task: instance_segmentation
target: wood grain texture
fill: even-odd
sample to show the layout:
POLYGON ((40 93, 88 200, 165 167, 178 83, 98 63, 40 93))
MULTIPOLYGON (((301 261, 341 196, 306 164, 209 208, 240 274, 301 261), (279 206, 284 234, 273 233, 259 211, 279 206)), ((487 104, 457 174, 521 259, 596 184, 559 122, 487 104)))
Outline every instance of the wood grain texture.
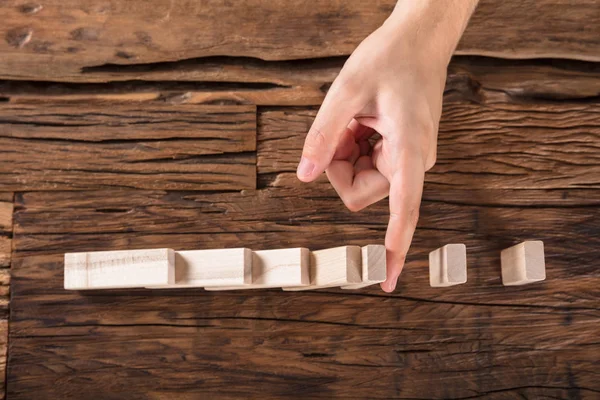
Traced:
POLYGON ((7 361, 8 339, 8 320, 3 318, 0 322, 0 386, 1 384, 0 393, 0 398, 3 399, 5 398, 6 386, 6 371, 7 361))
POLYGON ((12 201, 13 193, 6 193, 5 197, 0 199, 0 232, 6 234, 12 232, 13 220, 13 199, 12 201))
POLYGON ((5 267, 9 267, 11 258, 12 244, 11 240, 13 227, 13 193, 4 192, 0 192, 0 268, 5 267))
POLYGON ((252 0, 244 2, 143 0, 99 2, 95 0, 27 2, 8 0, 0 3, 0 80, 0 267, 0 291, 0 398, 3 394, 10 293, 12 289, 8 398, 72 398, 185 399, 208 398, 450 398, 459 399, 552 398, 595 399, 600 395, 598 353, 600 314, 600 188, 599 129, 600 63, 555 59, 600 60, 600 9, 595 0, 482 1, 448 69, 438 164, 428 176, 418 229, 397 291, 389 296, 374 286, 357 293, 330 289, 297 293, 268 290, 211 293, 199 290, 122 290, 75 293, 63 291, 63 252, 156 248, 194 249, 224 247, 283 248, 305 246, 314 250, 348 244, 382 243, 389 214, 385 200, 356 215, 346 210, 324 176, 311 185, 299 184, 294 172, 304 136, 332 81, 355 46, 386 18, 396 1, 252 0), (527 287, 502 287, 499 251, 521 241, 536 239, 546 243, 547 280, 527 287), (461 241, 468 246, 469 282, 443 290, 429 288, 427 254, 442 244, 461 241), (261 108, 257 151, 255 105, 299 108, 261 108), (540 58, 527 61, 480 57, 540 58), (17 190, 13 235, 13 195, 17 190))
MULTIPOLYGON (((423 199, 434 202, 441 202, 459 205, 501 206, 518 206, 522 207, 539 206, 559 208, 569 208, 583 206, 600 206, 600 193, 593 189, 514 189, 471 189, 467 191, 459 188, 448 187, 441 190, 431 183, 424 184, 423 199)), ((285 173, 265 174, 259 176, 259 182, 262 188, 296 190, 303 185, 318 195, 322 191, 327 198, 331 185, 324 174, 311 183, 307 184, 300 184, 295 172, 283 172, 285 173)))
MULTIPOLYGON (((226 246, 242 243, 250 247, 333 246, 340 243, 355 244, 382 241, 388 216, 385 201, 357 214, 346 211, 332 189, 299 185, 238 193, 119 192, 55 193, 33 192, 18 195, 15 222, 16 255, 13 264, 11 328, 8 394, 11 398, 51 397, 70 398, 88 397, 99 387, 115 399, 126 386, 129 398, 188 396, 222 397, 385 398, 460 398, 476 396, 594 397, 600 389, 594 349, 599 340, 600 292, 598 225, 598 206, 580 204, 570 209, 544 205, 543 190, 537 202, 530 198, 521 206, 460 205, 438 201, 425 201, 411 253, 397 291, 389 296, 374 287, 355 293, 334 289, 302 293, 282 293, 279 289, 248 292, 160 291, 135 291, 91 292, 86 295, 63 292, 61 253, 72 248, 94 250, 167 246, 178 248, 226 246), (537 285, 504 288, 500 279, 500 250, 524 238, 540 237, 546 242, 548 280, 537 285), (467 244, 471 269, 468 283, 455 288, 431 289, 428 282, 427 255, 432 248, 459 239, 467 244)), ((489 198, 518 197, 519 191, 487 191, 489 198)), ((599 197, 598 189, 586 190, 591 197, 599 197)))
POLYGON ((120 104, 85 106, 0 104, 0 190, 72 190, 102 188, 136 188, 209 190, 246 189, 255 187, 256 114, 253 106, 140 105, 120 104))
MULTIPOLYGON (((89 251, 165 247, 178 249, 195 248, 233 247, 233 243, 243 243, 250 248, 274 248, 307 247, 312 250, 333 247, 341 242, 350 245, 382 242, 388 218, 387 200, 380 202, 359 213, 353 213, 345 209, 333 189, 316 188, 299 184, 295 187, 233 193, 121 192, 109 195, 106 191, 80 193, 76 192, 34 192, 18 195, 15 219, 15 246, 17 256, 68 252, 74 249, 89 251)), ((428 285, 428 253, 446 243, 459 240, 466 244, 473 272, 467 285, 478 283, 480 279, 500 285, 500 250, 524 240, 542 239, 546 244, 548 281, 542 285, 568 285, 570 280, 579 281, 581 276, 595 277, 599 237, 592 234, 598 225, 597 205, 579 205, 565 208, 543 204, 543 191, 538 202, 531 200, 520 206, 487 205, 484 198, 479 205, 424 200, 418 229, 409 258, 415 267, 406 267, 405 274, 417 274, 424 285, 428 285), (563 240, 565 232, 582 239, 568 243, 563 240), (544 233, 539 231, 538 226, 545 226, 544 233)), ((502 301, 503 291, 488 293, 485 301, 502 301)), ((422 288, 417 286, 403 289, 419 298, 422 288)), ((588 196, 598 198, 600 191, 590 188, 588 196)), ((500 192, 489 190, 487 196, 493 198, 500 196, 500 192)), ((519 190, 504 193, 508 197, 518 197, 519 190)), ((580 294, 565 292, 565 299, 575 298, 580 294)), ((444 293, 432 291, 434 298, 444 298, 444 293)), ((524 297, 509 301, 524 302, 534 299, 524 297)), ((545 297, 534 301, 560 301, 545 297)), ((485 300, 471 292, 471 299, 485 300)))
MULTIPOLYGON (((82 68, 111 64, 144 64, 220 55, 253 57, 268 60, 284 60, 349 55, 363 39, 383 23, 395 5, 395 0, 383 0, 374 5, 359 0, 331 1, 255 0, 238 3, 154 0, 150 3, 140 0, 99 3, 92 0, 45 0, 38 12, 23 12, 23 2, 9 0, 2 3, 0 10, 6 22, 0 29, 0 51, 4 56, 0 71, 1 79, 28 79, 62 81, 99 80, 91 74, 81 73, 82 68)), ((502 58, 571 58, 596 61, 600 60, 600 13, 595 0, 578 0, 564 4, 549 0, 506 1, 499 4, 493 0, 482 0, 457 49, 458 54, 492 55, 502 58)))
MULTIPOLYGON (((491 102, 484 104, 448 101, 445 105, 439 130, 436 166, 426 174, 426 181, 441 188, 450 187, 465 189, 546 189, 588 187, 600 187, 600 103, 516 104, 501 102, 491 102)), ((316 114, 315 109, 283 109, 260 112, 259 119, 257 170, 259 174, 275 174, 295 171, 306 135, 316 114)))
MULTIPOLYGON (((10 270, 3 267, 0 271, 0 399, 5 399, 6 379, 7 356, 8 346, 8 337, 9 333, 8 328, 8 322, 10 298, 10 270)), ((0 258, 2 254, 1 244, 2 246, 2 237, 0 237, 0 258)))
POLYGON ((224 285, 214 286, 206 286, 204 290, 244 290, 255 289, 278 288, 310 284, 311 252, 305 248, 289 248, 287 249, 277 249, 253 251, 251 265, 252 278, 251 283, 240 286, 228 286, 224 285))
POLYGON ((12 242, 11 238, 5 235, 0 235, 0 268, 10 267, 11 255, 12 246, 12 242))
MULTIPOLYGON (((306 398, 459 398, 499 391, 512 396, 525 393, 566 398, 568 393, 579 393, 580 398, 592 399, 599 389, 593 349, 597 342, 598 311, 531 306, 520 307, 480 304, 427 303, 409 298, 332 293, 290 294, 270 291, 250 295, 246 293, 177 292, 155 296, 145 293, 118 293, 83 296, 59 294, 50 282, 43 288, 45 295, 31 296, 27 302, 14 306, 11 329, 8 393, 11 398, 51 397, 78 398, 91 396, 96 388, 102 387, 107 397, 119 398, 127 386, 128 398, 188 396, 264 398, 281 397, 306 398), (459 378, 461 383, 435 384, 431 382, 451 382, 459 378)), ((38 256, 16 262, 15 268, 26 276, 53 277, 57 272, 53 258, 38 256)), ((13 290, 30 292, 16 276, 13 290)))
POLYGON ((193 287, 200 288, 210 285, 236 285, 250 284, 252 281, 252 275, 254 267, 252 250, 247 248, 229 248, 225 249, 191 250, 179 251, 175 252, 175 282, 169 285, 165 285, 147 286, 147 288, 157 289, 180 288, 188 288, 193 287))
MULTIPOLYGON (((0 321, 6 321, 8 318, 10 298, 10 291, 11 271, 10 269, 2 268, 0 271, 0 321)), ((0 354, 6 352, 6 341, 3 345, 2 339, 0 339, 0 354)), ((0 336, 8 333, 2 330, 0 326, 0 336)), ((4 367, 5 362, 0 362, 4 367)))
MULTIPOLYGON (((317 106, 321 104, 328 89, 344 64, 346 57, 290 61, 266 61, 244 58, 213 57, 160 64, 147 64, 136 66, 100 66, 89 70, 101 75, 109 83, 75 83, 4 81, 0 83, 0 96, 5 96, 13 103, 65 102, 120 101, 128 102, 155 101, 172 104, 192 103, 219 104, 255 104, 265 106, 317 106)), ((503 60, 485 57, 455 56, 449 64, 445 98, 455 100, 460 99, 479 103, 491 100, 515 101, 519 102, 593 99, 600 94, 600 64, 596 63, 567 60, 503 60)))
POLYGON ((141 288, 153 286, 175 284, 175 252, 171 249, 155 249, 131 250, 127 249, 119 251, 67 253, 64 258, 64 289, 69 290, 88 290, 92 289, 141 288))
POLYGON ((8 334, 8 321, 10 297, 10 271, 7 267, 11 265, 13 218, 13 193, 7 192, 0 192, 0 399, 5 399, 6 377, 7 354, 8 334))

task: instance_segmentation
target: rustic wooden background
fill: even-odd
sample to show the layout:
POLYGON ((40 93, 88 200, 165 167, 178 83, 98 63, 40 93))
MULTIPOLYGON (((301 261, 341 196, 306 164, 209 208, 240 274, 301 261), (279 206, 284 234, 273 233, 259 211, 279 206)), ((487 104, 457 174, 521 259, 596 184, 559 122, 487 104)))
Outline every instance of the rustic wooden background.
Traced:
POLYGON ((383 243, 387 217, 386 200, 357 214, 346 210, 326 181, 300 185, 293 174, 306 132, 332 80, 353 48, 388 16, 396 0, 248 0, 244 1, 138 0, 7 0, 0 2, 0 328, 2 390, 8 399, 338 398, 467 399, 545 398, 600 399, 600 3, 596 0, 482 0, 450 66, 439 138, 439 161, 427 178, 418 230, 398 290, 389 296, 375 287, 353 293, 334 289, 291 294, 275 290, 221 293, 198 290, 66 292, 62 288, 62 253, 72 251, 168 247, 183 249, 248 246, 254 249, 305 246, 315 249, 347 244, 383 243), (547 281, 524 287, 503 287, 500 280, 499 250, 526 239, 542 239, 546 245, 547 281), (468 284, 435 290, 428 285, 427 252, 449 242, 465 242, 468 249, 468 284))

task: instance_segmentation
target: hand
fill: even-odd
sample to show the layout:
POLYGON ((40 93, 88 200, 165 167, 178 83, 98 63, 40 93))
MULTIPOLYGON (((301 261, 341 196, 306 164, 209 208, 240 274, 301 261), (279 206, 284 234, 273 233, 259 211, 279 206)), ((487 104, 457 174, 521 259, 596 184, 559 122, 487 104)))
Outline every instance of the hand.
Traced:
POLYGON ((432 10, 410 5, 419 2, 408 2, 397 8, 385 24, 363 41, 350 57, 331 87, 307 136, 297 173, 300 180, 307 182, 314 180, 325 170, 330 181, 344 203, 351 211, 356 211, 389 196, 390 217, 385 242, 387 253, 387 279, 380 285, 385 292, 393 291, 404 264, 418 219, 425 172, 436 163, 437 134, 448 62, 472 8, 463 22, 463 28, 452 25, 452 29, 445 27, 439 16, 430 23, 423 23, 415 13, 428 12, 427 17, 432 17, 432 10), (381 135, 372 146, 369 139, 377 133, 381 135))

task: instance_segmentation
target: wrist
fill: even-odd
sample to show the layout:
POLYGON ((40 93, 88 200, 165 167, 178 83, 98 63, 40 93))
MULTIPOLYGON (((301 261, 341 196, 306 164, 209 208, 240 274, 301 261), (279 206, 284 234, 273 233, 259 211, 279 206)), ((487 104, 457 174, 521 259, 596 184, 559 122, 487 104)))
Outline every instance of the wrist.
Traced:
POLYGON ((393 12, 383 25, 401 40, 409 43, 432 56, 436 56, 446 67, 477 4, 478 0, 398 0, 393 12))

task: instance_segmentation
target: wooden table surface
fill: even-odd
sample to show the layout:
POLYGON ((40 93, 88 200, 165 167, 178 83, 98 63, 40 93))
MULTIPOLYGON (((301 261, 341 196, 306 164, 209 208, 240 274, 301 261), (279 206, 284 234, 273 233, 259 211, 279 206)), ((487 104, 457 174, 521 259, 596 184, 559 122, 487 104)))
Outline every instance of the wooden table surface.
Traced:
POLYGON ((482 0, 449 68, 436 166, 427 174, 419 224, 399 286, 392 295, 373 287, 351 292, 334 289, 295 293, 276 290, 208 292, 200 290, 66 292, 62 289, 64 252, 163 247, 196 249, 243 246, 258 249, 304 246, 312 248, 383 243, 388 213, 386 200, 356 214, 346 210, 326 179, 303 185, 294 176, 304 137, 331 82, 354 47, 386 18, 396 1, 325 0, 178 1, 9 0, 0 3, 0 195, 0 330, 2 390, 8 399, 235 399, 246 398, 559 399, 600 399, 600 3, 596 0, 482 0), (500 250, 524 240, 545 241, 547 281, 521 287, 503 287, 500 276, 500 250), (429 287, 427 253, 442 245, 459 242, 467 245, 468 283, 450 288, 429 287))

